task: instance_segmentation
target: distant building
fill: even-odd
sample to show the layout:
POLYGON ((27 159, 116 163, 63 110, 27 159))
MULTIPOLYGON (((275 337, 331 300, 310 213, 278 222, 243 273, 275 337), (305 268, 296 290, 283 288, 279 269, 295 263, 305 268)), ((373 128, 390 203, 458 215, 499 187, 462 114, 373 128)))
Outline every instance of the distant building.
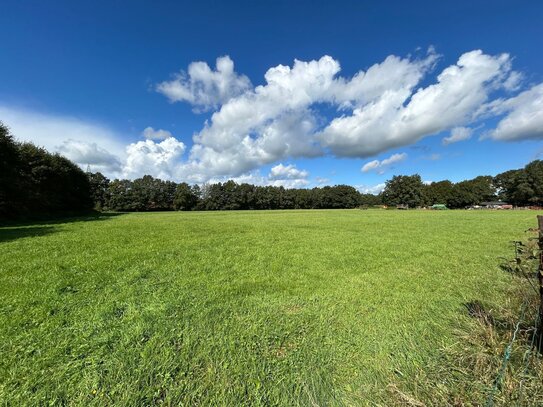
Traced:
POLYGON ((490 201, 488 202, 482 202, 480 206, 486 209, 511 209, 514 207, 513 206, 505 202, 499 201, 490 201))

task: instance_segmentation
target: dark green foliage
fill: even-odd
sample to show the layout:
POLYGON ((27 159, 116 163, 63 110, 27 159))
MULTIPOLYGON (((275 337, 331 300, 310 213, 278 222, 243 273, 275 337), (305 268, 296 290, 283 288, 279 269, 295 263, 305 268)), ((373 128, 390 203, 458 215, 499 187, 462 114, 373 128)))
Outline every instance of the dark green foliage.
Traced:
MULTIPOLYGON (((515 195, 514 191, 518 186, 521 181, 520 176, 524 175, 524 171, 521 169, 519 170, 510 170, 497 175, 494 179, 494 183, 497 189, 498 197, 500 200, 509 202, 514 203, 518 203, 514 196, 515 195)), ((520 199, 518 202, 524 201, 524 199, 520 199)))
POLYGON ((407 176, 395 176, 387 182, 386 187, 381 196, 383 202, 389 205, 407 204, 411 207, 423 205, 445 204, 450 208, 463 208, 480 204, 486 201, 500 200, 516 206, 543 205, 543 161, 535 160, 528 164, 524 169, 510 170, 494 176, 479 176, 473 179, 454 183, 448 180, 436 182, 424 186, 419 175, 407 176))
POLYGON ((381 205, 383 204, 381 195, 377 195, 366 193, 368 194, 360 194, 360 205, 368 207, 381 205))
POLYGON ((80 168, 69 160, 57 154, 52 154, 30 143, 18 143, 14 141, 7 128, 0 123, 0 218, 15 218, 23 216, 34 216, 71 214, 91 209, 92 203, 88 178, 80 168))
POLYGON ((192 187, 184 182, 177 185, 175 192, 173 204, 173 208, 176 210, 181 210, 186 211, 194 209, 198 203, 200 191, 198 186, 196 185, 192 187))
POLYGON ((224 183, 204 184, 201 188, 184 183, 176 184, 170 181, 162 181, 148 175, 135 180, 115 180, 111 182, 100 173, 89 175, 95 207, 119 211, 203 210, 333 209, 377 206, 383 204, 392 205, 407 205, 411 208, 441 204, 445 205, 449 208, 462 208, 498 199, 517 205, 537 205, 543 203, 543 161, 534 161, 521 170, 513 170, 494 176, 479 176, 473 179, 456 183, 446 180, 425 185, 418 174, 409 176, 399 175, 387 181, 384 191, 379 195, 361 194, 353 187, 346 185, 326 186, 321 188, 305 189, 288 189, 281 186, 257 186, 245 183, 237 184, 231 180, 224 183))
POLYGON ((524 169, 527 179, 527 183, 529 187, 533 192, 529 198, 529 202, 533 204, 539 205, 543 205, 543 161, 539 160, 535 160, 528 164, 524 169))
POLYGON ((454 185, 453 194, 449 202, 450 207, 455 208, 462 208, 473 205, 478 205, 485 201, 490 201, 496 199, 496 190, 493 184, 493 177, 487 176, 479 176, 474 179, 460 182, 454 185))
POLYGON ((0 122, 0 218, 6 217, 17 212, 20 201, 19 193, 17 183, 20 181, 19 176, 18 165, 20 161, 19 152, 17 146, 9 132, 8 128, 0 122))
POLYGON ((176 184, 170 181, 163 181, 159 179, 156 179, 149 175, 144 176, 144 177, 137 179, 132 182, 131 194, 133 210, 140 211, 155 211, 172 210, 176 188, 176 184))
POLYGON ((382 204, 414 207, 444 204, 451 208, 462 208, 497 199, 519 206, 528 205, 543 205, 543 161, 537 160, 530 163, 523 169, 507 171, 496 176, 481 176, 454 184, 446 180, 425 185, 418 174, 409 176, 399 175, 387 181, 384 191, 379 195, 361 194, 352 186, 340 185, 309 189, 287 189, 281 186, 258 186, 247 184, 237 184, 232 180, 222 183, 199 186, 160 180, 149 175, 133 180, 110 180, 99 172, 85 174, 77 165, 57 154, 52 154, 32 144, 15 142, 7 127, 0 122, 0 219, 34 215, 52 215, 74 213, 90 209, 124 211, 211 210, 300 209, 334 209, 377 206, 382 204))
POLYGON ((355 188, 345 185, 338 185, 333 187, 327 186, 320 188, 313 188, 314 202, 314 208, 323 209, 356 208, 360 203, 360 194, 355 188))
POLYGON ((383 202, 388 205, 407 205, 412 208, 420 206, 424 203, 424 185, 421 179, 420 175, 416 174, 411 176, 406 176, 402 175, 396 176, 386 182, 386 185, 382 195, 383 202))
POLYGON ((106 207, 109 199, 109 188, 110 180, 99 172, 95 173, 87 173, 91 190, 91 196, 94 203, 94 208, 100 210, 106 207))
POLYGON ((108 196, 107 209, 121 211, 130 210, 132 209, 131 200, 132 199, 130 194, 132 182, 128 180, 120 180, 116 179, 109 183, 108 192, 108 196))
POLYGON ((498 191, 498 195, 500 199, 509 203, 520 206, 531 205, 543 205, 543 161, 539 160, 534 160, 523 168, 525 169, 512 170, 499 174, 493 179, 498 191))
MULTIPOLYGON (((106 191, 98 190, 94 196, 107 197, 105 204, 100 204, 95 200, 95 205, 106 209, 119 211, 196 210, 243 210, 274 209, 326 209, 355 208, 361 204, 359 192, 355 188, 346 185, 328 186, 323 188, 303 189, 287 189, 281 186, 256 186, 248 184, 237 184, 231 180, 224 183, 210 184, 204 184, 201 188, 196 185, 192 186, 186 183, 175 184, 169 181, 162 181, 148 175, 133 181, 125 180, 115 180, 109 183, 106 191)), ((105 185, 105 181, 96 174, 88 174, 94 184, 105 185)), ((373 197, 374 201, 379 202, 379 197, 373 197)))
POLYGON ((381 195, 383 202, 389 205, 407 204, 411 207, 425 205, 444 204, 451 208, 464 208, 469 206, 478 205, 486 201, 500 200, 516 206, 543 205, 543 161, 537 160, 528 164, 524 169, 510 170, 493 177, 489 176, 479 176, 473 179, 454 183, 448 180, 436 182, 426 185, 422 184, 420 175, 406 176, 395 176, 387 182, 387 186, 381 195))
POLYGON ((116 179, 110 183, 107 192, 108 200, 104 208, 119 211, 156 211, 173 210, 177 185, 171 181, 164 181, 148 175, 133 181, 116 179))
POLYGON ((453 197, 454 191, 454 186, 452 182, 448 180, 436 182, 430 184, 425 187, 424 194, 424 200, 427 205, 442 204, 449 205, 453 197))
POLYGON ((360 199, 360 194, 355 188, 344 185, 330 187, 307 189, 287 189, 281 186, 277 187, 271 186, 256 186, 248 184, 238 185, 231 180, 223 184, 219 183, 205 186, 198 208, 205 210, 287 209, 320 209, 353 208, 359 205, 360 199))

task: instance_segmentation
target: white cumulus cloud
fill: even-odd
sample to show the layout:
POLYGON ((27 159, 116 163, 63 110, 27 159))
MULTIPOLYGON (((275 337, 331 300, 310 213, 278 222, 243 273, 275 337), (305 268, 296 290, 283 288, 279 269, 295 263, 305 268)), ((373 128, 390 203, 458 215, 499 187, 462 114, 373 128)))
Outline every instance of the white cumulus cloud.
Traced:
POLYGON ((328 56, 308 62, 295 60, 293 66, 279 65, 268 70, 265 75, 266 83, 230 99, 217 110, 201 131, 193 137, 194 145, 191 150, 187 170, 194 179, 209 176, 219 176, 227 174, 235 176, 248 172, 263 165, 273 163, 289 157, 315 157, 326 153, 322 141, 317 136, 323 118, 312 108, 315 103, 328 103, 342 110, 373 102, 382 92, 403 93, 408 97, 409 91, 435 62, 436 56, 431 53, 422 60, 410 60, 391 56, 382 63, 370 67, 367 72, 360 71, 352 78, 337 77, 340 67, 339 62, 328 56))
POLYGON ((458 142, 470 139, 472 135, 473 131, 474 130, 468 127, 456 127, 451 130, 450 135, 451 136, 445 137, 442 141, 443 145, 447 145, 458 142))
POLYGON ((512 141, 532 139, 543 139, 543 84, 539 84, 526 91, 522 92, 517 96, 499 102, 495 104, 494 110, 497 114, 504 112, 506 113, 505 117, 500 120, 496 128, 489 133, 490 137, 496 140, 507 141, 512 141))
POLYGON ((490 93, 499 87, 502 82, 510 73, 510 57, 506 54, 491 56, 484 54, 480 51, 472 51, 462 55, 456 64, 446 68, 437 76, 437 82, 413 92, 413 88, 404 88, 397 91, 391 89, 382 93, 376 100, 354 109, 352 114, 336 118, 324 129, 320 137, 323 143, 339 156, 363 157, 374 155, 389 149, 415 143, 424 137, 429 136, 454 127, 469 123, 477 118, 476 113, 480 106, 488 100, 490 93))
MULTIPOLYGON (((210 117, 193 136, 189 148, 166 130, 149 127, 143 130, 144 141, 126 143, 127 135, 121 135, 106 126, 75 118, 36 113, 0 105, 0 119, 10 126, 15 136, 64 154, 83 167, 101 168, 111 176, 137 177, 146 174, 174 180, 200 183, 215 179, 254 177, 265 183, 310 184, 302 169, 289 168, 302 174, 281 177, 272 171, 287 171, 290 166, 278 163, 294 159, 324 156, 369 158, 443 132, 451 133, 441 141, 446 144, 468 139, 475 128, 489 119, 499 119, 497 126, 486 133, 486 137, 502 141, 543 139, 543 84, 537 84, 529 89, 523 88, 523 74, 513 71, 509 54, 489 55, 478 49, 462 54, 455 63, 440 70, 434 75, 439 58, 431 48, 424 56, 403 58, 393 55, 351 76, 341 76, 340 62, 329 56, 309 61, 296 60, 290 65, 278 65, 268 69, 261 85, 253 86, 247 76, 236 72, 229 56, 219 57, 213 69, 205 62, 192 62, 187 69, 154 87, 172 102, 189 103, 195 111, 212 110, 210 117), (263 176, 257 171, 264 165, 275 165, 270 173, 263 176)), ((382 171, 407 156, 403 153, 366 163, 361 171, 382 171)))
POLYGON ((318 177, 318 175, 315 179, 316 184, 321 185, 329 184, 330 183, 330 179, 325 177, 318 177))
MULTIPOLYGON (((338 75, 341 69, 338 61, 329 56, 310 61, 295 60, 292 66, 280 65, 270 68, 264 76, 265 83, 254 88, 246 86, 236 87, 239 91, 220 101, 212 87, 200 86, 198 95, 202 100, 213 99, 218 103, 210 119, 193 138, 194 143, 184 170, 195 180, 227 175, 238 176, 265 165, 290 158, 309 157, 331 154, 337 157, 369 157, 391 149, 415 143, 425 137, 456 128, 461 128, 480 119, 490 108, 491 97, 496 90, 510 91, 518 86, 521 75, 511 69, 511 59, 508 54, 488 55, 479 50, 468 52, 460 56, 456 64, 447 67, 438 74, 435 82, 420 88, 420 83, 436 65, 438 56, 431 50, 421 59, 392 56, 349 78, 338 75), (335 108, 337 114, 331 118, 324 117, 315 106, 323 103, 335 108)), ((197 98, 183 96, 169 99, 188 102, 197 107, 201 105, 197 98)), ((183 84, 183 89, 187 89, 190 74, 183 84)), ((377 164, 372 161, 367 168, 377 164)))
POLYGON ((168 180, 179 179, 181 166, 181 158, 185 150, 185 144, 172 137, 170 137, 160 142, 156 142, 152 140, 138 141, 127 146, 126 151, 126 160, 123 169, 123 176, 129 178, 136 178, 145 175, 151 175, 159 178, 168 180))
POLYGON ((239 95, 251 87, 251 83, 248 77, 242 75, 238 75, 234 70, 234 64, 229 56, 217 57, 215 70, 212 70, 206 62, 194 62, 189 65, 187 74, 183 71, 176 75, 174 79, 170 81, 165 81, 157 85, 156 90, 166 96, 172 102, 184 101, 189 103, 200 109, 206 110, 225 103, 233 97, 239 95))
POLYGON ((385 183, 378 183, 380 184, 373 185, 367 186, 369 185, 360 185, 356 186, 357 190, 361 193, 366 194, 370 194, 377 195, 384 190, 384 189, 386 185, 385 183))
POLYGON ((146 139, 153 140, 164 140, 168 138, 173 137, 171 132, 170 132, 166 130, 158 129, 156 130, 152 127, 148 127, 143 130, 142 134, 146 139))
POLYGON ((385 159, 381 161, 377 160, 370 161, 364 165, 361 169, 362 172, 367 172, 375 170, 379 172, 379 173, 383 173, 385 169, 395 163, 403 161, 407 158, 407 153, 396 153, 385 159))
POLYGON ((103 148, 99 146, 94 142, 87 142, 70 139, 63 142, 60 146, 56 146, 56 151, 83 167, 85 164, 94 172, 100 172, 110 174, 116 174, 121 172, 122 167, 120 159, 103 148))
POLYGON ((116 132, 105 126, 76 118, 72 117, 40 113, 29 110, 4 106, 0 105, 0 120, 9 127, 11 132, 17 140, 31 142, 46 149, 51 152, 57 152, 69 158, 84 169, 90 164, 92 171, 103 171, 111 175, 117 175, 122 167, 121 158, 124 154, 124 144, 119 141, 120 136, 116 132))
POLYGON ((281 163, 271 168, 270 172, 268 175, 268 185, 278 186, 282 186, 288 188, 299 188, 307 186, 310 183, 308 179, 309 171, 297 169, 295 165, 291 164, 285 166, 281 163))
POLYGON ((281 179, 295 179, 306 178, 310 174, 305 170, 301 170, 297 169, 295 165, 291 164, 286 166, 281 163, 271 168, 269 175, 269 178, 274 180, 281 179))
POLYGON ((262 186, 282 186, 286 188, 304 188, 310 185, 311 183, 308 179, 309 175, 309 171, 297 169, 295 165, 287 165, 279 164, 271 168, 267 176, 263 176, 259 171, 253 171, 234 177, 222 176, 224 177, 214 177, 206 181, 209 183, 225 182, 231 180, 239 184, 246 183, 262 186))
POLYGON ((278 187, 281 186, 285 188, 291 189, 292 188, 303 188, 307 187, 310 183, 309 180, 305 179, 282 179, 278 180, 274 180, 266 184, 278 187))

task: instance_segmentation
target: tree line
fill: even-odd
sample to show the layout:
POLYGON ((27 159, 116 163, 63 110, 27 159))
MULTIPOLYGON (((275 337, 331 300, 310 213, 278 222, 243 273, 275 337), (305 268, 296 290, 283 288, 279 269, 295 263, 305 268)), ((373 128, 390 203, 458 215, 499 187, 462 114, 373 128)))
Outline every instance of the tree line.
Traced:
POLYGON ((419 174, 394 176, 386 182, 384 190, 378 195, 360 193, 354 187, 346 185, 327 186, 309 189, 287 189, 281 186, 257 186, 246 183, 238 184, 231 180, 224 183, 206 184, 199 186, 160 180, 148 175, 134 180, 109 180, 100 173, 88 173, 95 206, 99 209, 122 211, 199 210, 248 210, 271 209, 333 209, 383 205, 407 205, 412 208, 441 204, 454 209, 477 205, 483 202, 499 200, 518 206, 543 205, 543 161, 537 160, 530 163, 523 169, 507 171, 496 176, 479 176, 473 179, 454 183, 448 180, 425 184, 419 174))
POLYGON ((19 218, 29 216, 65 215, 71 213, 75 214, 91 210, 94 205, 90 195, 90 185, 88 177, 77 165, 59 154, 52 154, 30 143, 24 143, 16 142, 6 126, 0 122, 0 219, 13 218, 19 218))
POLYGON ((287 189, 281 186, 258 186, 246 183, 238 184, 231 180, 223 183, 196 185, 190 185, 184 182, 177 184, 171 181, 164 181, 148 175, 131 181, 117 179, 110 181, 100 173, 90 173, 89 177, 91 188, 91 193, 97 209, 119 211, 213 210, 248 210, 271 209, 319 209, 354 208, 360 205, 360 194, 354 187, 346 185, 326 186, 321 188, 305 189, 287 189))
POLYGON ((399 175, 386 182, 385 188, 380 195, 382 203, 390 205, 408 205, 414 207, 443 204, 450 208, 463 208, 485 202, 498 200, 517 206, 543 206, 543 160, 534 160, 521 169, 507 171, 494 176, 480 176, 456 183, 446 180, 425 184, 418 174, 409 176, 399 175))
POLYGON ((59 154, 52 154, 30 143, 21 143, 14 140, 7 127, 0 122, 0 218, 15 218, 29 216, 75 214, 93 209, 115 211, 223 210, 296 209, 331 209, 365 207, 380 205, 407 205, 412 208, 437 204, 443 204, 450 208, 461 208, 493 200, 501 200, 517 206, 543 205, 543 161, 536 159, 521 169, 507 171, 495 176, 479 176, 473 179, 454 183, 448 180, 425 184, 419 174, 394 176, 386 182, 384 190, 378 195, 361 193, 352 186, 344 185, 327 186, 309 189, 288 189, 281 186, 259 186, 246 183, 238 184, 231 180, 223 183, 196 185, 161 180, 148 175, 134 180, 120 179, 110 180, 101 173, 85 173, 75 164, 59 154))

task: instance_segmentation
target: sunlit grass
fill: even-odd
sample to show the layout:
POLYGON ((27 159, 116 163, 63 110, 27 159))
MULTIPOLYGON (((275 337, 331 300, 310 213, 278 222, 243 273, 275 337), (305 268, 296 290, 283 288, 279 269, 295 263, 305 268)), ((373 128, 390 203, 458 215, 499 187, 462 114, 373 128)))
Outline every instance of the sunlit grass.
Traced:
POLYGON ((439 362, 444 349, 460 340, 454 332, 460 323, 469 323, 464 304, 478 299, 490 308, 505 304, 513 279, 498 268, 501 256, 511 256, 510 240, 522 237, 525 229, 535 226, 535 212, 309 210, 303 211, 220 212, 128 214, 91 220, 0 227, 0 400, 11 405, 63 404, 76 405, 312 405, 393 405, 397 400, 390 387, 399 386, 415 398, 431 403, 433 390, 428 376, 439 362))

